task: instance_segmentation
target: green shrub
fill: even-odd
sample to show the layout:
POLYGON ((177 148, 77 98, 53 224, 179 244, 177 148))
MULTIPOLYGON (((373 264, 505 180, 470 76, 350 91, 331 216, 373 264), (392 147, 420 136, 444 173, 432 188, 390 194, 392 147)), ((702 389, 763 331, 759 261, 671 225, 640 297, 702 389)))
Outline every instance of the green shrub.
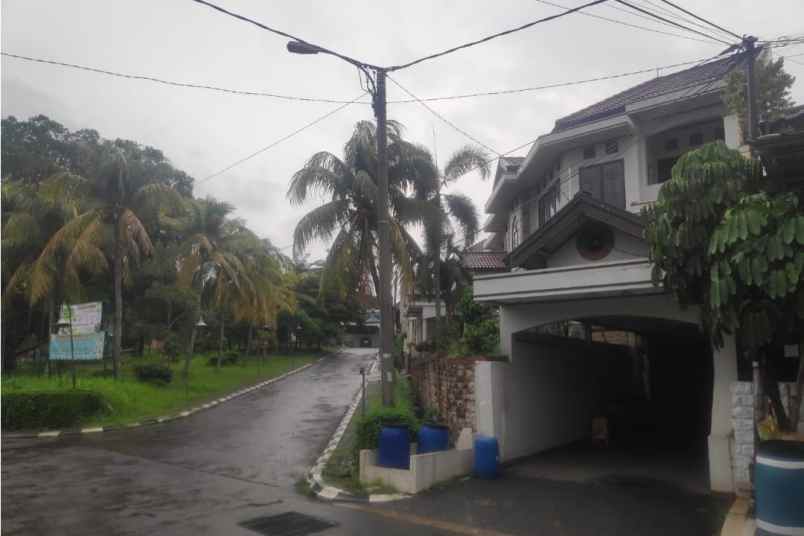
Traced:
POLYGON ((133 368, 133 370, 137 379, 142 382, 164 385, 171 383, 173 376, 173 371, 169 366, 157 363, 150 363, 148 364, 138 365, 133 368))
MULTIPOLYGON (((225 352, 220 358, 220 366, 227 366, 236 365, 240 358, 240 354, 236 351, 233 350, 225 352)), ((218 366, 219 355, 214 356, 210 357, 207 363, 208 366, 218 366)))
POLYGON ((87 419, 103 413, 106 405, 102 396, 97 392, 78 390, 57 392, 39 391, 21 391, 2 394, 2 427, 6 430, 23 430, 60 428, 74 426, 87 419))
POLYGON ((419 424, 415 414, 410 385, 407 378, 401 378, 396 382, 395 399, 395 405, 391 407, 382 406, 371 408, 365 417, 358 418, 356 425, 356 438, 354 450, 354 458, 358 460, 360 450, 367 449, 376 449, 378 445, 378 440, 382 427, 388 425, 407 425, 408 427, 411 441, 415 441, 418 432, 419 424))

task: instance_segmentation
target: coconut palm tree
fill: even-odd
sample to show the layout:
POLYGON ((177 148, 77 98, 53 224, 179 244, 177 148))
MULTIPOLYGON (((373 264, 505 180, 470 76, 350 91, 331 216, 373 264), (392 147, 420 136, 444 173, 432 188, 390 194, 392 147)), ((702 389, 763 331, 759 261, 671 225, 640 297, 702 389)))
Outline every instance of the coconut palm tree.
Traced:
POLYGON ((490 162, 486 153, 476 147, 466 146, 453 153, 440 176, 432 199, 435 209, 429 213, 432 217, 425 229, 426 247, 433 266, 433 290, 436 318, 436 340, 440 342, 441 323, 442 281, 441 273, 444 236, 449 236, 451 245, 455 225, 459 228, 463 236, 464 246, 468 247, 474 241, 479 229, 479 221, 476 209, 470 198, 460 193, 442 193, 444 189, 456 182, 459 178, 472 171, 478 171, 483 179, 489 178, 490 170, 490 162))
MULTIPOLYGON (((376 203, 377 175, 376 125, 368 121, 357 122, 352 135, 345 145, 343 159, 329 152, 320 152, 313 155, 302 168, 293 175, 287 195, 292 204, 302 204, 317 194, 324 198, 324 203, 307 213, 297 224, 294 234, 294 254, 299 257, 310 243, 315 239, 330 240, 334 237, 322 276, 322 285, 327 286, 334 284, 345 286, 351 281, 365 281, 370 278, 376 291, 379 287, 377 219, 376 203)), ((425 149, 403 139, 401 124, 389 120, 387 129, 388 141, 388 174, 391 248, 393 257, 408 283, 412 282, 412 258, 418 251, 418 246, 406 229, 407 225, 425 222, 433 206, 426 200, 437 185, 438 171, 430 153, 425 149)))
POLYGON ((119 140, 83 146, 83 174, 60 173, 42 182, 40 192, 44 199, 52 203, 59 202, 73 210, 74 216, 50 237, 33 265, 30 280, 30 293, 32 302, 36 302, 53 291, 60 270, 65 286, 79 288, 81 271, 99 273, 112 268, 114 300, 113 345, 113 373, 118 378, 122 339, 123 281, 129 277, 129 271, 141 258, 152 254, 153 246, 147 229, 141 218, 146 215, 158 218, 165 201, 177 201, 179 194, 165 182, 157 181, 155 169, 139 146, 130 142, 119 140))

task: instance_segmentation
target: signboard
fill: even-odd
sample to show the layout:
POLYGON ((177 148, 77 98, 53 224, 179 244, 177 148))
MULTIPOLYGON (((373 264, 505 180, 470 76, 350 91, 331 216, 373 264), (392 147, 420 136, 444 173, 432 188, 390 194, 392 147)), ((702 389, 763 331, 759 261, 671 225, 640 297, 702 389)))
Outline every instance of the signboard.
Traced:
POLYGON ((103 358, 103 354, 105 338, 105 332, 74 334, 71 348, 71 338, 69 334, 65 335, 53 334, 50 341, 49 358, 53 360, 99 360, 103 358))
MULTIPOLYGON (((102 318, 102 302, 91 302, 89 303, 69 305, 62 305, 59 323, 69 323, 72 316, 72 330, 74 335, 89 334, 100 331, 102 318)), ((61 329, 61 334, 69 334, 69 327, 61 329)))

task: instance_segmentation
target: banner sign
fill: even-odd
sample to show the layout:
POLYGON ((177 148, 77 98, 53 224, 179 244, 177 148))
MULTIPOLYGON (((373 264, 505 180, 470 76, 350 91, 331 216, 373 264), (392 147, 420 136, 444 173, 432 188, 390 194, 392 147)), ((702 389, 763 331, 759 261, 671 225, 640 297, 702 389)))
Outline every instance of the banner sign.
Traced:
MULTIPOLYGON (((102 302, 91 302, 89 303, 69 305, 62 305, 59 323, 69 323, 72 316, 72 329, 74 335, 89 334, 100 331, 102 318, 102 302)), ((69 334, 69 328, 62 328, 61 334, 69 334)))
POLYGON ((98 332, 96 333, 74 334, 71 348, 71 338, 69 334, 65 335, 53 334, 50 341, 49 358, 52 360, 99 360, 103 358, 103 354, 105 338, 105 332, 98 332))

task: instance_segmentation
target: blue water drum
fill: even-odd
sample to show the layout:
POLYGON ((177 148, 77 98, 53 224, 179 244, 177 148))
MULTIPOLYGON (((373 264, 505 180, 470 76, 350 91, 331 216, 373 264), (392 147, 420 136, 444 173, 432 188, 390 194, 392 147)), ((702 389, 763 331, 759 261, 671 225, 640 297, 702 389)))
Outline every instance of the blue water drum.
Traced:
POLYGON ((391 425, 382 427, 379 435, 378 456, 378 465, 384 467, 405 469, 409 469, 410 455, 410 445, 409 430, 406 425, 401 425, 397 426, 391 425))
POLYGON ((423 425, 420 429, 418 435, 418 441, 417 454, 447 450, 449 445, 449 430, 446 426, 436 425, 423 425))
POLYGON ((498 475, 498 468, 499 452, 497 438, 486 436, 477 436, 474 441, 474 473, 478 478, 487 479, 495 479, 498 475))
POLYGON ((804 442, 792 441, 769 441, 761 443, 758 449, 755 468, 756 521, 758 530, 757 534, 774 535, 804 535, 804 442))

